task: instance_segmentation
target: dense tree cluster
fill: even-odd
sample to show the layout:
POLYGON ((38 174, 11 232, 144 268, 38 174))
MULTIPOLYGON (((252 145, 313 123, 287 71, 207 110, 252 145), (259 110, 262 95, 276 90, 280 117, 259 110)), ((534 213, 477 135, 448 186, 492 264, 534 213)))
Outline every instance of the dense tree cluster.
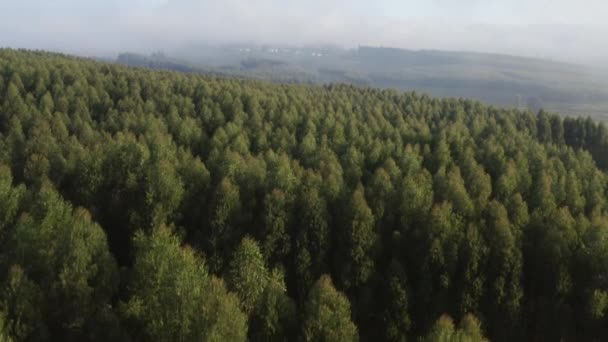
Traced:
POLYGON ((0 50, 0 313, 0 341, 80 340, 239 341, 345 341, 368 340, 404 341, 422 337, 425 341, 546 340, 603 340, 608 338, 608 180, 602 168, 608 167, 608 132, 604 126, 585 119, 561 119, 558 115, 492 108, 470 100, 430 98, 420 94, 332 85, 321 87, 271 84, 129 68, 41 52, 0 50))

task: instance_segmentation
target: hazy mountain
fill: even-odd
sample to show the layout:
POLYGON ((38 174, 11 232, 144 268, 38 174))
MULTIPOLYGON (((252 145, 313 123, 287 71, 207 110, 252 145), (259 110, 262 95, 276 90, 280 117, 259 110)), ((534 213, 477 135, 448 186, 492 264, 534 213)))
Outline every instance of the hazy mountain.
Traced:
POLYGON ((556 61, 487 53, 426 50, 410 50, 391 48, 362 46, 356 49, 345 49, 333 46, 306 47, 288 46, 242 45, 210 45, 192 46, 173 51, 168 55, 157 53, 147 56, 132 54, 121 54, 116 61, 128 65, 188 72, 201 72, 269 80, 281 82, 322 83, 344 82, 357 85, 420 91, 436 96, 474 98, 500 106, 542 108, 577 115, 590 115, 602 119, 608 112, 608 72, 602 69, 556 61))

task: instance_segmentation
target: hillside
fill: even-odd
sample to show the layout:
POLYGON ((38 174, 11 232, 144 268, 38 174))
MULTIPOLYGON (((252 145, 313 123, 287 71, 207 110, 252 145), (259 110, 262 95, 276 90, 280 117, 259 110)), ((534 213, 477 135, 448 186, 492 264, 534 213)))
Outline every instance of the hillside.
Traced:
POLYGON ((587 341, 608 339, 608 146, 608 130, 592 120, 488 106, 474 100, 434 98, 416 93, 338 85, 291 85, 134 68, 49 53, 0 49, 0 335, 0 341, 196 341, 400 341, 409 340, 526 341, 587 341))
MULTIPOLYGON (((390 48, 364 47, 349 50, 333 47, 321 47, 317 48, 253 46, 238 46, 207 46, 186 48, 170 52, 176 57, 175 61, 189 69, 198 68, 198 72, 211 73, 284 82, 319 83, 343 82, 358 85, 423 92, 438 97, 459 97, 475 99, 504 107, 531 108, 535 110, 540 108, 574 115, 591 116, 604 121, 608 116, 608 70, 553 61, 495 54, 423 50, 419 51, 390 48)), ((153 61, 159 61, 155 56, 141 57, 153 61)), ((155 62, 140 62, 138 66, 146 66, 155 62)), ((181 70, 169 65, 164 69, 181 70)), ((124 59, 119 58, 117 62, 124 63, 124 59)))

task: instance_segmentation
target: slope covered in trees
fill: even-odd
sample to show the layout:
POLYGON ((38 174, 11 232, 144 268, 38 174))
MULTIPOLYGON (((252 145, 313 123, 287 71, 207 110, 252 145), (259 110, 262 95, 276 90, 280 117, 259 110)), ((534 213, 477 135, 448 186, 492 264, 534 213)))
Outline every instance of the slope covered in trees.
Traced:
POLYGON ((289 341, 423 340, 602 340, 608 338, 608 231, 607 174, 608 133, 603 125, 582 119, 563 119, 556 115, 498 109, 467 100, 440 100, 417 94, 334 85, 322 87, 282 85, 135 69, 40 52, 0 50, 0 320, 0 341, 42 340, 289 341))

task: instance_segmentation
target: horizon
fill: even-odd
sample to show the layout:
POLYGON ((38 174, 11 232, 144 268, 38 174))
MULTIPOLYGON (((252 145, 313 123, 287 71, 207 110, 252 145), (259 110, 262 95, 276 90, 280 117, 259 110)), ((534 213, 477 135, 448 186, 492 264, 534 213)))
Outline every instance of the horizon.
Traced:
POLYGON ((608 57, 608 47, 603 38, 608 32, 608 24, 603 19, 608 10, 608 5, 598 0, 588 0, 581 6, 562 0, 550 2, 543 0, 526 1, 522 0, 498 1, 465 0, 456 4, 443 0, 434 0, 425 2, 384 0, 371 4, 358 0, 347 3, 342 0, 327 2, 313 0, 304 4, 284 3, 277 0, 227 0, 220 4, 207 0, 126 0, 92 1, 84 3, 73 0, 57 0, 51 3, 40 0, 2 0, 0 4, 0 46, 46 50, 82 55, 108 57, 123 52, 149 53, 160 50, 170 54, 174 50, 198 44, 226 45, 231 44, 284 45, 306 46, 332 45, 349 48, 360 46, 388 47, 410 50, 426 50, 485 53, 517 56, 596 66, 603 65, 608 57))
MULTIPOLYGON (((345 51, 355 51, 361 48, 384 49, 392 49, 410 52, 430 52, 450 54, 469 54, 506 57, 549 62, 587 68, 599 68, 599 70, 608 70, 608 65, 601 65, 548 57, 529 56, 510 53, 491 52, 478 50, 461 50, 455 49, 451 50, 445 49, 424 48, 418 49, 403 47, 390 46, 367 44, 363 44, 356 46, 343 46, 328 43, 324 44, 304 44, 300 45, 272 43, 232 42, 219 43, 199 42, 196 47, 204 46, 214 48, 243 47, 250 47, 262 49, 267 48, 302 49, 325 49, 330 48, 345 51)), ((6 49, 36 51, 40 51, 52 53, 63 54, 70 56, 94 59, 105 60, 112 62, 122 54, 134 54, 149 57, 159 52, 169 58, 175 58, 187 62, 191 62, 188 58, 184 59, 175 49, 167 51, 161 47, 156 48, 152 46, 148 49, 131 50, 127 49, 105 54, 88 53, 81 51, 57 48, 42 48, 23 46, 16 46, 0 45, 0 49, 6 49)), ((194 44, 186 48, 192 48, 194 44)))

